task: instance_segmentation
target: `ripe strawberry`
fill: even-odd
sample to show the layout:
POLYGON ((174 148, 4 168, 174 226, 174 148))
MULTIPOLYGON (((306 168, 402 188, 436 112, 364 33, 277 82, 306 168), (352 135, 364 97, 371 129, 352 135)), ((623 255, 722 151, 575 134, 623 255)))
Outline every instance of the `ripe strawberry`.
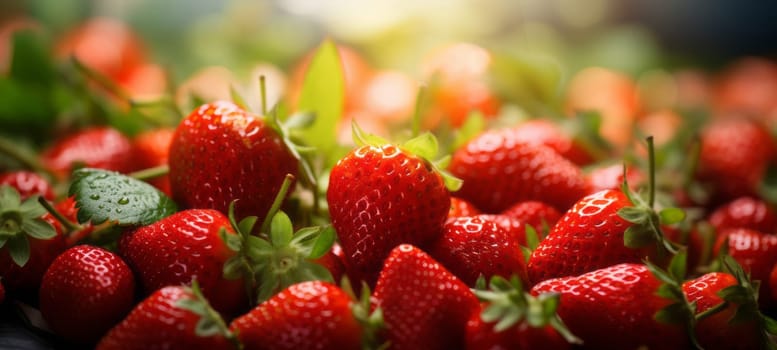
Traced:
POLYGON ((465 200, 455 197, 450 198, 451 203, 450 208, 448 215, 449 218, 464 216, 474 216, 482 213, 471 203, 465 200))
POLYGON ((29 198, 22 202, 19 194, 14 187, 6 185, 0 185, 0 276, 9 293, 20 294, 37 294, 36 291, 46 270, 51 263, 66 247, 60 224, 37 202, 37 197, 29 198))
MULTIPOLYGON (((771 272, 777 261, 777 235, 767 234, 757 231, 739 228, 735 229, 724 230, 718 237, 715 248, 715 252, 719 252, 723 249, 749 274, 754 281, 768 281, 771 272)), ((771 298, 772 292, 768 283, 762 283, 759 292, 759 303, 763 306, 773 306, 777 300, 771 298)))
POLYGON ((477 279, 482 276, 488 279, 495 275, 506 277, 517 275, 526 280, 526 273, 524 259, 522 252, 512 233, 498 224, 490 216, 481 215, 479 216, 451 218, 444 226, 442 235, 429 246, 429 254, 465 283, 470 286, 474 286, 477 279))
POLYGON ((134 277, 128 266, 115 254, 101 248, 85 245, 79 245, 65 251, 54 260, 44 275, 40 290, 40 311, 47 323, 55 333, 72 342, 80 344, 91 344, 97 341, 112 327, 120 321, 133 308, 135 287, 134 277))
POLYGON ((211 349, 215 350, 235 348, 225 335, 226 327, 220 319, 214 316, 214 312, 203 299, 188 287, 178 286, 169 286, 158 290, 153 293, 135 307, 123 321, 111 329, 99 342, 96 349, 105 350, 178 349, 182 350, 193 349, 211 349))
POLYGON ((131 141, 117 130, 109 127, 92 127, 74 133, 57 140, 42 152, 41 159, 43 165, 59 177, 66 178, 76 165, 115 171, 123 173, 128 173, 137 169, 133 156, 131 141))
POLYGON ((508 231, 509 235, 513 241, 517 242, 519 245, 526 246, 526 226, 523 222, 509 216, 497 214, 481 214, 476 216, 478 216, 485 220, 492 221, 504 229, 508 231))
POLYGON ((474 312, 467 323, 466 336, 466 350, 520 349, 540 349, 557 350, 572 349, 572 345, 568 342, 554 329, 550 326, 538 328, 533 327, 525 322, 518 323, 507 329, 498 332, 494 330, 495 322, 486 322, 481 318, 482 308, 474 312))
POLYGON ((508 131, 487 131, 469 142, 455 152, 449 168, 452 174, 464 180, 460 191, 455 195, 469 201, 486 213, 498 213, 521 201, 534 200, 541 200, 560 210, 566 210, 589 191, 578 167, 551 149, 545 146, 529 144, 518 139, 508 131))
POLYGON ((645 265, 628 263, 615 265, 576 276, 545 280, 532 288, 531 294, 536 295, 543 293, 560 293, 560 302, 557 312, 572 333, 581 338, 585 349, 635 349, 643 345, 653 349, 688 349, 690 344, 682 326, 661 323, 654 318, 657 313, 673 302, 656 294, 662 284, 645 265))
POLYGON ((373 294, 375 305, 383 311, 385 324, 384 335, 386 340, 390 342, 392 349, 463 349, 465 327, 470 315, 478 308, 478 301, 466 285, 423 251, 411 245, 403 244, 392 250, 385 262, 373 294))
POLYGON ((544 145, 549 147, 568 160, 579 166, 584 166, 593 162, 594 157, 582 144, 564 131, 561 126, 548 120, 542 119, 534 119, 520 124, 509 131, 517 138, 515 139, 536 145, 544 145))
POLYGON ((39 195, 50 201, 54 200, 54 193, 51 184, 44 178, 35 172, 25 171, 12 171, 10 172, 0 174, 0 186, 7 185, 14 187, 19 193, 22 200, 24 200, 35 195, 39 195))
POLYGON ((717 201, 734 199, 743 196, 758 196, 757 191, 762 181, 767 167, 774 159, 777 152, 773 138, 766 127, 760 123, 753 120, 740 118, 724 118, 711 121, 701 133, 701 147, 696 178, 714 188, 714 197, 717 201))
MULTIPOLYGON (((145 169, 168 164, 170 146, 175 130, 167 128, 160 128, 143 132, 137 135, 132 139, 137 165, 141 169, 145 169)), ((169 196, 172 196, 168 174, 159 177, 149 180, 150 183, 169 196)))
POLYGON ((362 328, 352 312, 353 299, 336 286, 325 282, 311 281, 292 285, 231 323, 230 329, 237 334, 238 338, 246 349, 361 349, 362 328))
MULTIPOLYGON (((74 246, 89 236, 95 229, 91 222, 80 223, 74 230, 67 233, 65 239, 68 247, 74 246)), ((61 201, 56 203, 55 206, 56 211, 60 213, 63 217, 73 223, 79 222, 77 218, 78 209, 76 205, 75 197, 71 196, 66 198, 61 201)))
POLYGON ((543 202, 537 201, 526 201, 524 202, 519 202, 502 212, 501 214, 518 220, 526 225, 530 225, 539 231, 540 230, 545 227, 552 228, 561 217, 561 213, 553 207, 543 202))
POLYGON ((327 198, 331 219, 346 257, 347 264, 370 283, 374 282, 385 258, 392 249, 402 243, 424 246, 435 240, 442 233, 442 227, 450 209, 450 196, 443 178, 427 159, 437 154, 436 141, 429 133, 407 142, 404 146, 398 146, 376 138, 364 139, 359 128, 355 127, 358 143, 369 143, 352 150, 331 169, 327 198), (413 150, 432 150, 416 155, 413 150), (413 144, 429 145, 414 149, 413 144))
POLYGON ((321 257, 315 260, 315 262, 325 267, 331 274, 334 281, 339 283, 344 276, 346 276, 346 268, 344 262, 345 258, 344 253, 340 245, 336 243, 334 243, 329 251, 321 257))
MULTIPOLYGON (((620 163, 607 166, 598 166, 590 170, 586 177, 590 185, 591 194, 593 193, 608 189, 620 189, 623 182, 624 182, 623 173, 623 167, 620 163)), ((629 184, 634 185, 638 184, 645 180, 645 176, 637 168, 631 167, 626 170, 626 179, 629 184)))
POLYGON ((731 228, 744 228, 769 233, 777 233, 777 214, 774 209, 762 200, 751 197, 740 197, 717 208, 710 214, 708 220, 715 228, 719 232, 731 228))
POLYGON ((297 174, 298 163, 282 137, 264 118, 245 111, 230 102, 220 101, 200 106, 180 123, 175 132, 169 151, 171 188, 176 201, 185 208, 208 208, 226 212, 231 201, 237 200, 236 211, 238 219, 251 215, 258 215, 260 223, 268 211, 287 174, 297 174))
POLYGON ((234 315, 248 305, 243 282, 239 280, 227 280, 222 273, 225 262, 236 253, 229 249, 220 236, 222 229, 228 235, 235 234, 226 215, 212 209, 192 209, 179 212, 149 225, 124 233, 119 242, 118 251, 137 276, 143 295, 148 295, 161 288, 171 285, 188 284, 196 277, 205 295, 215 309, 227 315, 234 315))

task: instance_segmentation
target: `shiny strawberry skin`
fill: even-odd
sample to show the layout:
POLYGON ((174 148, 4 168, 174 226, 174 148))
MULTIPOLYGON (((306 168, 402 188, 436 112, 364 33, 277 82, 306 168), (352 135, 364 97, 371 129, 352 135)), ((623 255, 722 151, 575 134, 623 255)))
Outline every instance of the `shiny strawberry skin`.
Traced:
POLYGON ((51 184, 44 178, 40 175, 34 172, 21 170, 23 171, 13 171, 0 174, 0 186, 5 185, 9 185, 15 188, 19 193, 22 201, 35 195, 40 195, 45 199, 51 201, 53 200, 55 196, 51 184))
POLYGON ((725 229, 732 228, 745 228, 759 231, 767 233, 777 233, 777 214, 774 209, 761 199, 750 197, 740 197, 717 208, 709 215, 708 220, 716 229, 719 232, 725 229))
POLYGON ((349 265, 368 278, 368 282, 374 282, 385 258, 392 249, 402 243, 424 246, 436 239, 440 235, 450 207, 450 195, 441 178, 425 160, 406 152, 394 145, 387 144, 382 146, 362 146, 352 151, 338 162, 331 171, 327 196, 332 224, 335 229, 349 265))
MULTIPOLYGON (((768 281, 772 269, 777 263, 777 235, 767 234, 753 230, 739 228, 725 230, 720 233, 716 242, 715 251, 718 252, 723 244, 727 244, 728 254, 736 260, 742 267, 746 273, 749 273, 752 280, 764 281, 768 281)), ((771 298, 771 289, 768 283, 762 283, 759 289, 759 297, 758 301, 761 306, 772 306, 777 305, 777 300, 771 298)))
POLYGON ((509 279, 512 275, 517 275, 526 280, 526 275, 523 254, 517 242, 510 231, 496 223, 493 219, 486 215, 467 217, 461 217, 450 219, 444 226, 442 235, 428 248, 429 254, 465 283, 474 287, 476 281, 482 274, 488 281, 495 274, 509 279))
POLYGON ((546 202, 559 210, 566 210, 578 200, 588 193, 588 186, 579 168, 574 164, 546 146, 534 145, 518 140, 508 132, 496 130, 484 133, 469 142, 455 152, 449 167, 450 172, 463 180, 463 186, 455 195, 469 201, 485 213, 498 213, 521 201, 538 200, 546 202))
POLYGON ((543 227, 547 225, 548 228, 552 228, 561 217, 561 213, 553 207, 545 203, 538 201, 527 201, 523 202, 520 202, 513 205, 500 214, 519 220, 526 225, 530 225, 540 232, 543 227))
POLYGON ((575 140, 563 131, 561 127, 548 120, 539 119, 524 122, 509 130, 517 139, 531 144, 542 145, 549 147, 565 158, 578 165, 583 166, 589 164, 593 161, 593 156, 581 145, 575 140))
POLYGON ((182 286, 169 286, 156 291, 134 307, 127 317, 114 327, 101 339, 96 348, 100 350, 114 350, 177 349, 181 350, 204 349, 218 350, 223 349, 232 349, 233 347, 224 337, 219 335, 204 337, 196 335, 195 330, 200 317, 192 312, 179 307, 175 304, 184 298, 193 299, 193 294, 182 286))
POLYGON ((755 121, 742 118, 726 118, 715 120, 708 124, 701 134, 701 146, 699 164, 696 175, 697 179, 710 184, 715 188, 715 200, 729 200, 743 196, 756 196, 758 187, 762 180, 768 164, 773 161, 777 152, 774 140, 765 126, 755 121))
POLYGON ((123 260, 112 252, 96 247, 85 245, 80 245, 66 250, 54 260, 44 275, 40 290, 40 310, 47 323, 57 334, 70 341, 81 344, 92 344, 99 340, 108 330, 122 320, 134 305, 135 283, 132 272, 123 260))
POLYGON ((470 317, 467 323, 466 332, 466 350, 496 350, 529 349, 564 350, 571 349, 572 345, 568 342, 554 329, 550 326, 539 328, 531 327, 526 321, 520 322, 505 330, 498 332, 494 331, 495 322, 488 323, 482 320, 481 315, 483 309, 477 309, 470 317))
POLYGON ((60 223, 50 214, 46 213, 42 218, 55 228, 56 234, 53 238, 46 240, 28 237, 30 245, 30 259, 22 268, 15 264, 6 249, 0 249, 0 276, 9 293, 23 295, 27 295, 31 294, 36 295, 44 274, 50 265, 66 248, 66 243, 60 223))
POLYGON ((536 295, 549 292, 560 293, 560 302, 557 313, 572 333, 583 340, 583 349, 635 349, 644 344, 651 349, 688 349, 690 345, 682 325, 664 325, 653 319, 656 312, 670 304, 670 300, 659 297, 656 293, 661 283, 644 265, 626 263, 595 270, 581 275, 547 280, 535 285, 531 290, 531 294, 536 295))
POLYGON ((282 138, 259 116, 247 112, 230 102, 221 101, 203 105, 196 109, 177 126, 169 151, 170 179, 173 196, 177 203, 186 208, 207 208, 227 212, 230 202, 236 199, 235 212, 238 220, 249 215, 259 216, 259 223, 267 213, 287 174, 297 175, 298 163, 284 144, 282 138))
POLYGON ((354 316, 351 309, 352 299, 338 287, 329 283, 318 281, 311 281, 293 285, 282 291, 231 323, 230 329, 237 334, 240 341, 246 349, 309 349, 356 350, 361 349, 361 326, 354 316))
MULTIPOLYGON (((699 321, 696 325, 695 335, 701 346, 705 349, 759 349, 759 335, 755 322, 747 322, 739 324, 730 324, 729 320, 735 315, 737 305, 729 304, 724 310, 699 321)), ((689 303, 696 303, 696 314, 704 312, 725 302, 717 293, 726 288, 737 284, 736 278, 729 273, 717 272, 711 272, 683 283, 682 289, 689 303)))
POLYGON ((450 198, 451 203, 450 208, 448 215, 449 218, 455 217, 466 216, 472 216, 477 215, 481 213, 473 204, 465 200, 455 197, 450 198))
MULTIPOLYGON (((175 130, 168 128, 160 128, 143 132, 135 136, 132 140, 134 150, 137 164, 140 169, 145 169, 168 164, 170 146, 175 130)), ((150 183, 169 196, 172 196, 172 191, 170 187, 169 175, 165 175, 149 180, 150 183)))
POLYGON ((632 249, 624 245, 624 231, 632 224, 617 215, 619 209, 633 206, 624 193, 617 190, 604 190, 586 197, 582 199, 560 219, 547 236, 532 253, 527 267, 529 280, 534 284, 552 278, 573 276, 620 263, 638 263, 651 253, 645 249, 632 249))
POLYGON ((392 349, 402 350, 407 349, 463 349, 465 327, 470 316, 479 306, 478 300, 467 286, 439 263, 418 248, 404 243, 392 250, 384 265, 373 294, 375 305, 383 310, 385 326, 383 334, 386 340, 390 342, 392 349))
POLYGON ((138 169, 133 157, 132 145, 130 139, 115 129, 108 127, 92 127, 74 133, 56 141, 41 153, 41 160, 44 166, 61 178, 66 178, 70 173, 74 164, 80 164, 87 167, 116 171, 122 173, 128 173, 138 169))
POLYGON ((223 277, 223 264, 235 253, 228 248, 219 235, 220 230, 224 228, 228 234, 234 234, 227 217, 218 211, 207 209, 189 209, 174 214, 152 224, 124 233, 119 242, 119 252, 135 273, 144 296, 166 286, 188 284, 195 276, 204 295, 215 309, 227 315, 235 315, 248 305, 242 280, 228 280, 223 277))

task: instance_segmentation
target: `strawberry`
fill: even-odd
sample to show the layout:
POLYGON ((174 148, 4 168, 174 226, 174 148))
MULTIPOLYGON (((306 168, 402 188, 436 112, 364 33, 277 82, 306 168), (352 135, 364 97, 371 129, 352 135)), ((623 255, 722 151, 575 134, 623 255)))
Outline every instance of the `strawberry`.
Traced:
POLYGON ((480 214, 479 217, 485 220, 492 221, 509 232, 509 237, 520 245, 526 246, 526 225, 522 221, 505 215, 495 214, 480 214))
POLYGON ((124 233, 119 242, 118 249, 119 253, 136 274, 143 295, 148 295, 161 288, 171 285, 188 284, 196 277, 202 287, 203 292, 216 309, 228 315, 234 315, 248 305, 243 282, 239 280, 229 280, 224 277, 222 272, 225 262, 236 254, 226 246, 219 233, 224 230, 226 236, 234 235, 234 231, 226 215, 212 209, 190 209, 181 211, 149 225, 124 233))
POLYGON ((52 262, 43 278, 40 289, 40 311, 47 323, 55 333, 72 342, 80 344, 91 344, 97 341, 112 327, 120 321, 133 308, 135 287, 134 277, 128 266, 115 254, 101 248, 85 245, 79 245, 66 250, 52 262))
POLYGON ((402 244, 392 250, 385 262, 373 294, 375 305, 382 310, 385 324, 383 335, 394 349, 463 349, 465 327, 470 315, 478 308, 478 301, 467 286, 439 263, 418 248, 407 244, 402 244))
POLYGON ((481 213, 473 204, 465 200, 452 196, 450 199, 451 203, 450 208, 448 215, 449 218, 464 216, 472 216, 477 215, 481 213))
POLYGON ((559 125, 548 120, 542 119, 536 119, 524 122, 509 130, 517 140, 523 141, 531 144, 548 146, 562 156, 579 166, 584 166, 593 162, 594 158, 581 142, 571 136, 559 125))
POLYGON ((518 202, 502 212, 501 214, 518 220, 526 225, 530 225, 538 230, 545 227, 549 228, 554 226, 561 217, 561 213, 553 207, 543 202, 537 201, 527 201, 523 202, 518 202))
MULTIPOLYGON (((771 272, 777 261, 777 235, 767 234, 757 231, 739 228, 735 229, 724 230, 718 237, 715 247, 715 252, 725 251, 751 276, 752 280, 759 281, 768 281, 771 272)), ((772 306, 777 299, 771 299, 771 291, 769 283, 763 283, 759 291, 759 297, 758 299, 762 306, 772 306)))
POLYGON ((15 188, 3 184, 0 188, 0 276, 9 293, 29 294, 36 291, 46 270, 51 263, 66 247, 60 224, 54 219, 38 201, 37 196, 21 201, 21 197, 15 188))
MULTIPOLYGON (((68 247, 74 246, 91 235, 90 234, 96 229, 91 222, 85 222, 73 227, 75 229, 68 232, 65 238, 68 247)), ((56 211, 62 215, 67 220, 72 223, 78 222, 77 216, 78 210, 74 196, 70 196, 55 204, 56 211)))
POLYGON ((741 118, 724 118, 712 120, 701 132, 701 147, 696 178, 712 187, 714 192, 713 201, 731 200, 743 196, 758 196, 758 190, 768 166, 774 159, 777 152, 774 141, 768 129, 760 123, 753 120, 741 118))
POLYGON ((488 279, 496 275, 506 277, 513 275, 518 275, 525 280, 526 276, 523 254, 517 242, 510 231, 501 226, 488 216, 481 215, 479 216, 451 218, 444 226, 442 235, 429 246, 429 254, 465 283, 470 286, 474 286, 479 276, 483 276, 488 279))
POLYGON ((352 312, 353 299, 336 286, 325 282, 311 281, 292 285, 258 306, 246 314, 232 321, 230 329, 237 334, 238 338, 246 349, 361 349, 362 328, 352 312))
POLYGON ((521 201, 534 200, 541 200, 560 210, 566 210, 589 191, 579 168, 546 146, 529 144, 518 139, 508 131, 487 131, 465 144, 454 153, 449 169, 453 175, 463 179, 463 186, 455 195, 471 202, 478 208, 488 213, 498 213, 521 201))
POLYGON ((51 184, 47 180, 37 173, 29 171, 14 171, 0 174, 0 186, 4 185, 8 185, 15 188, 19 193, 22 201, 35 195, 40 195, 45 199, 51 201, 55 198, 51 184))
MULTIPOLYGON (((624 173, 622 164, 612 164, 614 165, 602 166, 597 166, 590 170, 586 176, 590 186, 591 193, 599 192, 599 191, 607 189, 620 189, 621 185, 624 181, 623 175, 624 173)), ((631 167, 626 170, 626 179, 629 184, 640 184, 644 179, 644 175, 636 168, 631 167)))
POLYGON ((345 256, 340 244, 334 243, 331 248, 326 254, 319 258, 314 261, 319 264, 325 267, 331 274, 333 278, 333 281, 338 282, 346 275, 346 268, 344 264, 345 256))
POLYGON ((75 165, 116 171, 124 174, 138 169, 134 161, 131 141, 116 129, 97 126, 78 131, 57 140, 46 148, 41 155, 41 160, 44 166, 60 178, 67 178, 75 165))
MULTIPOLYGON (((151 168, 168 164, 168 157, 171 143, 175 130, 167 128, 160 128, 143 132, 137 135, 132 139, 137 165, 141 169, 151 168)), ((169 196, 172 196, 168 174, 152 179, 148 182, 169 196)))
POLYGON ((211 349, 216 350, 237 348, 229 339, 234 336, 229 334, 224 323, 207 303, 200 293, 190 288, 182 286, 168 286, 154 292, 133 308, 127 317, 109 331, 99 342, 96 349, 101 350, 164 349, 211 349))
POLYGON ((177 126, 169 151, 170 169, 169 176, 174 199, 184 208, 208 208, 226 212, 231 201, 238 200, 236 211, 238 219, 251 215, 258 215, 261 222, 267 213, 287 174, 297 174, 298 163, 284 139, 271 124, 261 117, 248 112, 230 102, 220 101, 203 105, 196 109, 177 126))
POLYGON ((770 233, 777 233, 777 214, 774 209, 761 199, 750 197, 740 197, 717 208, 709 215, 708 220, 711 225, 719 232, 729 228, 743 228, 770 233))
POLYGON ((656 295, 662 282, 651 273, 646 265, 625 263, 615 265, 585 273, 581 275, 546 280, 534 286, 531 290, 531 294, 536 295, 543 293, 560 293, 560 303, 557 310, 558 314, 572 333, 581 338, 585 349, 635 349, 641 346, 658 349, 687 349, 690 345, 682 327, 662 323, 653 318, 659 311, 671 304, 671 300, 656 295))
POLYGON ((355 140, 363 145, 346 154, 331 170, 327 195, 330 216, 349 265, 366 278, 369 283, 374 282, 385 258, 392 249, 402 243, 424 246, 435 240, 442 232, 442 227, 450 209, 450 197, 444 178, 428 159, 437 154, 437 142, 429 132, 409 141, 402 146, 395 145, 371 135, 363 135, 354 123, 355 140))

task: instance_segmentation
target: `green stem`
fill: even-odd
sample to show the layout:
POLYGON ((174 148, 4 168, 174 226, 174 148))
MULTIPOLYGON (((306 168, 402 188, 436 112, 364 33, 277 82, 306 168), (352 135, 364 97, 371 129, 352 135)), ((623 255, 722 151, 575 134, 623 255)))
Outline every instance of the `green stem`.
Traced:
POLYGON ((43 166, 35 156, 15 145, 10 141, 4 138, 0 138, 0 153, 5 155, 20 163, 25 168, 33 171, 39 174, 43 174, 51 179, 56 178, 53 174, 43 167, 43 166))
POLYGON ((46 199, 42 197, 38 197, 38 201, 47 211, 49 213, 66 228, 67 232, 70 233, 83 229, 81 225, 74 223, 66 218, 49 203, 46 199))
POLYGON ((420 84, 416 98, 412 128, 412 137, 417 137, 420 133, 421 115, 422 101, 424 96, 425 86, 420 84))
POLYGON ((264 75, 260 75, 259 80, 260 93, 261 101, 261 111, 263 116, 267 115, 267 105, 266 82, 266 78, 264 75))
POLYGON ((125 101, 131 101, 131 97, 129 93, 109 78, 102 74, 85 65, 73 55, 71 59, 77 69, 89 79, 94 81, 116 96, 125 101))
POLYGON ((166 175, 169 173, 169 167, 166 163, 165 165, 161 165, 156 167, 149 168, 141 170, 128 174, 128 176, 136 179, 145 181, 146 180, 152 179, 166 175))
POLYGON ((274 215, 279 209, 283 202, 294 178, 293 174, 287 174, 285 177, 280 189, 271 206, 266 216, 263 221, 261 228, 261 233, 268 233, 270 224, 274 215))
POLYGON ((654 147, 653 136, 649 136, 646 138, 648 146, 649 168, 649 191, 648 204, 651 209, 654 209, 655 195, 656 190, 655 185, 655 152, 654 147))

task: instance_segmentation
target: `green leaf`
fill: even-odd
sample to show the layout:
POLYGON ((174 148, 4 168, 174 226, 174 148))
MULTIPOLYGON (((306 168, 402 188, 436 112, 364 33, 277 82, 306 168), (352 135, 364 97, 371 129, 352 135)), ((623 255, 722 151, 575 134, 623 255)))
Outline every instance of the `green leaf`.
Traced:
POLYGON ((529 224, 525 224, 525 234, 527 247, 532 251, 536 249, 539 244, 539 238, 537 232, 533 226, 529 224))
MULTIPOLYGON (((306 71, 299 102, 298 110, 315 112, 316 118, 311 127, 299 131, 305 143, 317 148, 324 155, 330 155, 337 144, 336 137, 336 128, 343 111, 345 87, 345 81, 341 62, 336 45, 330 40, 325 40, 315 52, 306 71)), ((333 163, 337 159, 328 159, 328 163, 333 163)))
POLYGON ((232 100, 236 105, 244 110, 248 111, 250 110, 248 106, 248 105, 243 97, 237 90, 233 85, 230 85, 229 92, 230 92, 230 96, 232 100))
POLYGON ((290 219, 283 211, 278 211, 273 218, 271 222, 270 234, 270 238, 274 246, 280 247, 289 245, 293 238, 293 227, 290 219))
MULTIPOLYGON (((316 117, 315 113, 307 112, 298 112, 292 115, 283 123, 285 128, 290 129, 303 129, 312 126, 315 121, 316 117)), ((310 149, 315 149, 314 147, 310 149)))
POLYGON ((238 228, 241 232, 249 234, 251 233, 259 217, 255 216, 247 216, 240 221, 238 225, 238 228))
POLYGON ((21 206, 21 202, 19 193, 15 188, 9 185, 2 185, 0 188, 0 210, 5 211, 15 210, 19 210, 21 206))
POLYGON ((182 309, 187 310, 197 315, 202 316, 207 315, 207 308, 205 304, 195 299, 186 298, 182 298, 177 301, 175 305, 178 308, 182 309))
POLYGON ((494 329, 495 332, 501 332, 511 327, 517 323, 524 316, 522 312, 508 312, 495 324, 494 329))
POLYGON ((48 45, 42 38, 40 34, 30 30, 23 30, 14 33, 13 38, 13 44, 11 64, 9 74, 13 78, 22 81, 30 82, 38 84, 45 83, 50 83, 54 77, 54 71, 52 62, 50 58, 52 56, 48 49, 48 45))
POLYGON ((645 227, 641 225, 635 224, 626 229, 624 233, 624 246, 631 248, 640 248, 654 242, 655 238, 653 233, 650 229, 645 227))
POLYGON ((230 233, 224 228, 222 227, 219 232, 219 234, 222 239, 227 247, 231 250, 236 252, 240 251, 243 243, 241 239, 238 235, 230 233))
POLYGON ((452 145, 451 150, 455 150, 458 149, 486 129, 486 123, 485 118, 482 112, 478 110, 475 110, 470 113, 462 125, 458 130, 452 145))
POLYGON ((775 335, 777 335, 777 321, 776 321, 772 318, 764 315, 762 318, 764 322, 764 326, 765 330, 768 334, 775 335))
POLYGON ((47 213, 46 209, 38 202, 38 196, 34 196, 29 198, 23 202, 19 208, 21 214, 27 218, 38 218, 42 216, 47 213))
POLYGON ((390 143, 389 141, 379 136, 373 134, 367 133, 360 128, 358 124, 353 120, 351 124, 352 128, 352 137, 354 141, 357 146, 361 146, 368 145, 378 147, 390 143))
POLYGON ((258 237, 254 236, 248 236, 247 238, 248 250, 247 255, 252 259, 256 261, 260 261, 268 256, 272 253, 274 249, 271 244, 267 241, 258 237))
POLYGON ((444 169, 436 168, 436 170, 441 176, 443 180, 445 187, 451 192, 456 192, 461 188, 463 184, 463 180, 456 177, 451 173, 444 169))
POLYGON ((624 207, 620 209, 617 212, 620 217, 629 222, 637 224, 645 223, 650 219, 650 215, 645 209, 636 207, 624 207))
POLYGON ((8 251, 12 259, 18 266, 23 267, 28 261, 30 257, 30 245, 27 237, 23 235, 19 235, 10 238, 7 242, 8 251))
POLYGON ((682 303, 674 303, 665 307, 657 312, 654 316, 655 319, 660 322, 666 324, 674 324, 681 323, 687 320, 687 307, 682 303))
POLYGON ((439 147, 436 137, 429 132, 426 132, 403 143, 402 147, 412 153, 428 161, 430 161, 434 159, 438 153, 439 147))
POLYGON ((83 168, 75 171, 73 175, 74 179, 69 188, 69 195, 74 196, 79 210, 77 216, 79 222, 84 223, 90 221, 94 224, 100 224, 107 221, 115 222, 123 226, 148 225, 172 214, 177 211, 176 203, 148 183, 115 172, 98 169, 83 168))
POLYGON ((483 321, 488 323, 493 322, 500 319, 505 313, 508 310, 500 305, 495 304, 491 304, 483 310, 480 316, 483 321))
POLYGON ((659 213, 660 221, 662 224, 669 225, 681 222, 685 219, 686 215, 685 211, 679 208, 664 208, 659 213))
POLYGON ((197 323, 195 331, 195 334, 200 337, 208 337, 216 335, 221 333, 221 329, 220 329, 218 324, 212 319, 207 317, 202 317, 197 323))
POLYGON ((222 269, 222 273, 225 278, 229 280, 235 280, 243 277, 243 264, 240 256, 233 256, 225 262, 222 269))
POLYGON ((48 222, 42 219, 38 218, 33 219, 27 218, 22 221, 22 230, 30 237, 43 240, 47 240, 52 238, 56 236, 56 231, 54 227, 48 222))
POLYGON ((673 279, 677 281, 682 281, 684 280, 687 268, 687 253, 685 250, 681 250, 671 259, 668 271, 673 279))
POLYGON ((318 235, 316 239, 312 249, 308 257, 310 259, 317 259, 323 256, 328 252, 329 252, 334 243, 336 238, 336 234, 334 228, 331 226, 326 226, 318 235))

